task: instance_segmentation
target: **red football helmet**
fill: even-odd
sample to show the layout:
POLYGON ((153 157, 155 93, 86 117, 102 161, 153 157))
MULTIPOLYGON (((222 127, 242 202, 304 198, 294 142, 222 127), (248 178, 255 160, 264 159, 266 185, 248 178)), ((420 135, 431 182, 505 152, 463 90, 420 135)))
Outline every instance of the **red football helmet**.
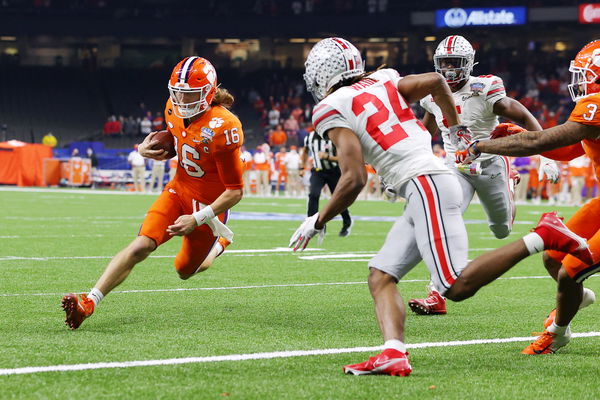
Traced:
POLYGON ((174 108, 175 115, 181 118, 190 118, 207 110, 209 107, 215 95, 217 87, 217 77, 216 72, 212 64, 207 60, 201 57, 194 56, 185 58, 175 66, 171 75, 168 86, 171 98, 174 108))
POLYGON ((573 101, 577 101, 587 96, 600 92, 600 40, 596 40, 585 45, 571 62, 569 70, 572 74, 572 81, 568 88, 573 101))

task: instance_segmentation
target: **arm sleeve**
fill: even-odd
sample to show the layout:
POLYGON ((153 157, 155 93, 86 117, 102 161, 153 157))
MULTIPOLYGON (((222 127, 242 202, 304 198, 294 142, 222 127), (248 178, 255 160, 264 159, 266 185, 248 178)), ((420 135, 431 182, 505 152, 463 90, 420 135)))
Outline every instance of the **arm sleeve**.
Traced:
POLYGON ((492 76, 492 82, 486 95, 486 99, 485 99, 487 103, 489 108, 492 108, 495 103, 506 96, 506 91, 504 87, 503 81, 500 77, 492 76))
POLYGON ((572 145, 541 153, 541 155, 547 158, 558 161, 569 161, 574 159, 586 153, 581 143, 577 143, 572 145))
POLYGON ((316 132, 323 138, 327 130, 340 127, 351 129, 353 129, 349 123, 337 109, 326 103, 321 103, 314 109, 312 122, 316 132))
POLYGON ((245 167, 242 159, 241 148, 244 138, 241 123, 237 121, 230 124, 226 127, 231 135, 232 130, 236 129, 239 136, 239 141, 235 143, 226 144, 225 134, 220 134, 220 140, 216 143, 215 156, 215 160, 219 176, 224 186, 228 189, 232 190, 239 189, 243 189, 243 175, 245 167))

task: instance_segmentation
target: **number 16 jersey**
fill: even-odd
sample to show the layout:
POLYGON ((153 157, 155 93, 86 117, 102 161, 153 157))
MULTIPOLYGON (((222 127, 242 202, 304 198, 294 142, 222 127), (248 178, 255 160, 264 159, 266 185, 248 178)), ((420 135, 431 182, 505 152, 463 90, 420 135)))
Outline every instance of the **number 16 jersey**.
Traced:
POLYGON ((382 69, 352 85, 340 88, 317 104, 313 112, 313 124, 318 135, 324 136, 329 129, 341 127, 350 129, 359 137, 365 161, 373 166, 386 183, 399 190, 403 184, 416 176, 430 174, 451 173, 442 160, 434 155, 431 148, 431 136, 425 127, 415 116, 410 106, 398 91, 397 86, 401 78, 395 69, 382 69))

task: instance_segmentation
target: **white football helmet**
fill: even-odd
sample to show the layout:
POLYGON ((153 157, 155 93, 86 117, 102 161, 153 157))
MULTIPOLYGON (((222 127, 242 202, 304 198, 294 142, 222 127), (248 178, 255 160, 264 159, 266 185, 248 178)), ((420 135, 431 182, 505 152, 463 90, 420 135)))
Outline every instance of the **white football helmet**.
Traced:
POLYGON ((316 102, 321 101, 326 95, 329 89, 339 82, 359 75, 364 73, 364 63, 357 48, 348 41, 341 38, 331 37, 319 41, 311 50, 308 55, 305 65, 305 70, 304 79, 306 83, 307 89, 313 96, 316 102))
POLYGON ((475 51, 470 43, 464 37, 457 35, 452 35, 447 37, 439 43, 434 54, 434 66, 436 71, 444 76, 448 84, 456 84, 469 78, 473 68, 476 63, 474 63, 475 51), (453 68, 448 68, 447 65, 452 65, 453 68))

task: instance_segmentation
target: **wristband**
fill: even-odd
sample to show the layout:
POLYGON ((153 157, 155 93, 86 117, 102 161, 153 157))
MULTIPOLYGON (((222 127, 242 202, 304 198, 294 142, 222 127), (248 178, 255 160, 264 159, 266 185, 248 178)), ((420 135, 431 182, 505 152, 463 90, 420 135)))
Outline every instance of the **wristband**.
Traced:
POLYGON ((198 226, 199 226, 205 223, 215 217, 215 214, 211 206, 206 206, 199 211, 192 213, 192 215, 195 219, 196 221, 198 226))
POLYGON ((470 147, 470 151, 474 156, 478 156, 482 153, 481 152, 478 148, 477 144, 479 143, 479 140, 474 140, 476 141, 473 141, 470 147))

